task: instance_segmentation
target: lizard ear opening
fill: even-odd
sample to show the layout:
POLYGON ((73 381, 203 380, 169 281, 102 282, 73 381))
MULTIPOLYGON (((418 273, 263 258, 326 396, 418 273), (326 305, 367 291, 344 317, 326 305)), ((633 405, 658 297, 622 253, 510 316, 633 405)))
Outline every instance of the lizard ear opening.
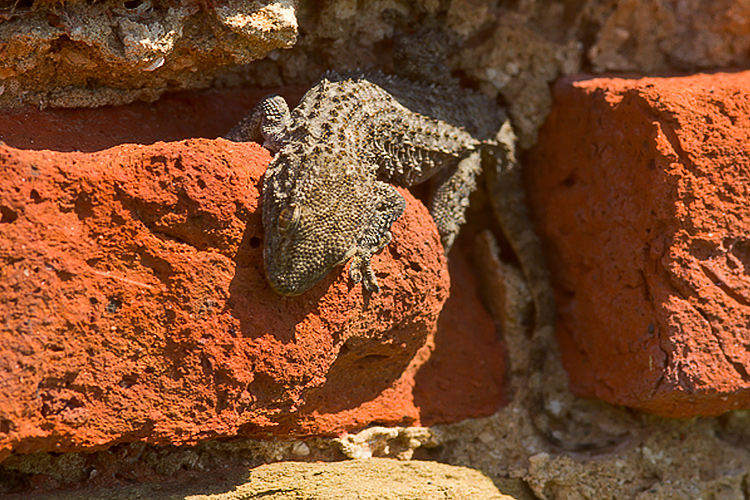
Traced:
POLYGON ((283 209, 280 213, 278 219, 278 229, 281 234, 285 234, 293 230, 296 226, 300 217, 300 207, 292 203, 290 206, 283 209))

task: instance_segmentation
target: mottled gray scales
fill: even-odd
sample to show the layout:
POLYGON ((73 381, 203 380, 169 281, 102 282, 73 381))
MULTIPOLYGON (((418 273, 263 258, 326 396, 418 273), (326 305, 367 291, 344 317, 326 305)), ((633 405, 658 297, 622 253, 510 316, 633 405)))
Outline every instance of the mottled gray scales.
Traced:
MULTIPOLYGON (((280 96, 268 96, 226 136, 231 140, 260 140, 275 155, 264 178, 262 209, 265 234, 264 259, 267 278, 274 290, 283 295, 297 295, 309 289, 333 268, 351 259, 350 275, 354 282, 361 282, 368 291, 380 290, 370 263, 372 255, 391 242, 390 225, 403 213, 405 201, 392 185, 410 186, 430 179, 434 187, 430 208, 447 254, 457 234, 483 162, 489 157, 498 173, 514 170, 514 139, 505 113, 483 96, 451 86, 422 85, 380 73, 353 72, 341 75, 329 72, 305 94, 298 106, 291 112, 280 96)), ((508 234, 509 241, 536 244, 533 259, 541 256, 524 207, 510 210, 523 220, 504 224, 521 235, 508 234)), ((513 203, 523 204, 522 191, 512 194, 513 203)), ((493 190, 493 194, 501 194, 502 187, 493 190)))

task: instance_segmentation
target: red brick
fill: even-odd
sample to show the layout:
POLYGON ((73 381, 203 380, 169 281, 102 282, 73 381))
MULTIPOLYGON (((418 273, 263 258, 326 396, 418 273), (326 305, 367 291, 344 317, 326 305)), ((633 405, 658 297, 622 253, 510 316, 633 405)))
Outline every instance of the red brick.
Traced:
POLYGON ((398 425, 447 422, 492 414, 503 402, 504 353, 493 323, 477 299, 471 270, 460 252, 452 258, 451 268, 458 270, 437 332, 436 321, 448 295, 449 277, 435 227, 424 206, 405 191, 407 211, 394 225, 394 241, 373 260, 383 292, 366 300, 342 267, 300 298, 283 298, 270 291, 263 275, 259 183, 270 156, 258 145, 203 139, 107 148, 111 141, 136 140, 153 143, 161 133, 211 136, 225 132, 230 125, 202 124, 200 116, 216 114, 232 99, 207 92, 206 103, 197 93, 187 106, 184 98, 103 110, 82 110, 50 116, 14 113, 25 128, 0 128, 7 143, 27 148, 40 144, 71 152, 83 145, 94 153, 39 151, 0 146, 0 391, 0 460, 12 452, 97 450, 118 443, 135 441, 180 445, 213 438, 336 434, 373 424, 398 425), (81 120, 106 126, 108 112, 111 120, 150 123, 144 132, 113 125, 113 136, 87 137, 81 120), (50 119, 60 126, 45 135, 50 119))
POLYGON ((734 408, 750 408, 750 154, 750 72, 666 78, 568 78, 554 85, 554 107, 540 134, 539 144, 529 156, 527 181, 553 273, 559 308, 558 338, 573 390, 579 395, 599 398, 666 416, 716 415, 734 408))
POLYGON ((423 206, 410 197, 408 213, 398 222, 395 243, 373 260, 384 292, 364 302, 360 286, 351 286, 345 272, 334 273, 308 293, 296 299, 279 298, 269 287, 263 276, 258 184, 269 156, 256 144, 243 145, 222 141, 194 140, 149 146, 121 146, 95 154, 2 150, 2 212, 0 300, 3 305, 1 420, 8 431, 1 445, 21 451, 53 450, 56 441, 64 451, 141 438, 157 444, 179 444, 217 436, 303 433, 335 433, 376 420, 391 423, 413 423, 419 416, 397 383, 405 368, 431 333, 448 292, 448 277, 433 226, 423 223, 429 216, 423 206), (382 392, 391 390, 387 405, 375 400, 382 392), (333 414, 336 418, 316 418, 316 413, 333 414), (345 411, 369 405, 368 412, 345 411))

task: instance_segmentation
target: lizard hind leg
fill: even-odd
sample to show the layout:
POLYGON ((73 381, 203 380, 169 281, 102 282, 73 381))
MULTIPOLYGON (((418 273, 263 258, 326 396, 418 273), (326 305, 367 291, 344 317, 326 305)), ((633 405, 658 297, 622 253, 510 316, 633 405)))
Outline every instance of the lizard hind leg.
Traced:
POLYGON ((356 283, 362 282, 365 289, 376 294, 380 289, 375 274, 371 266, 371 260, 372 256, 390 243, 392 238, 390 229, 394 221, 401 216, 405 208, 405 200, 392 186, 384 182, 376 181, 373 196, 375 200, 373 204, 374 210, 369 214, 369 218, 365 223, 362 235, 358 243, 358 247, 350 265, 350 277, 356 283))
POLYGON ((280 149, 285 140, 287 128, 291 122, 291 116, 289 108, 284 98, 276 94, 265 96, 253 109, 253 110, 225 135, 226 139, 236 142, 243 142, 250 141, 262 143, 264 147, 275 153, 280 149))
POLYGON ((466 219, 465 214, 469 204, 469 197, 477 187, 477 178, 482 168, 482 158, 479 150, 470 150, 466 156, 459 160, 455 168, 443 170, 435 180, 435 186, 430 205, 429 210, 435 222, 442 241, 445 254, 447 255, 462 225, 466 219))

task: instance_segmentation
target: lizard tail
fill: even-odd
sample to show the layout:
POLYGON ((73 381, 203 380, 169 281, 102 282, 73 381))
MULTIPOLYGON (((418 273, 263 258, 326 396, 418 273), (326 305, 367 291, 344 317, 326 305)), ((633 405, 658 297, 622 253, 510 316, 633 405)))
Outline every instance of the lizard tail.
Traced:
POLYGON ((535 307, 535 332, 547 326, 555 327, 555 301, 550 282, 550 278, 540 239, 534 230, 526 203, 519 165, 516 160, 514 144, 515 140, 510 124, 506 121, 499 133, 497 145, 486 148, 486 153, 493 157, 486 165, 488 189, 494 214, 518 258, 531 290, 535 307))

